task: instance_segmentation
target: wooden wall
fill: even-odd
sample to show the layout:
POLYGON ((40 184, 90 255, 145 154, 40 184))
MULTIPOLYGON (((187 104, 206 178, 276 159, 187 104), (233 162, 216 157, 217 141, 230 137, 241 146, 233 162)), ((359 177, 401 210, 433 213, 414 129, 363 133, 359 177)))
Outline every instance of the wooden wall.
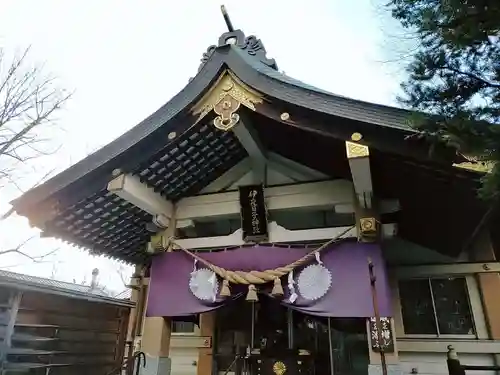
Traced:
POLYGON ((126 334, 130 308, 105 302, 94 302, 38 292, 21 292, 0 287, 0 344, 0 362, 3 357, 3 370, 0 370, 1 375, 13 373, 19 374, 21 369, 25 369, 24 373, 35 374, 45 374, 50 367, 50 375, 69 374, 74 375, 87 374, 104 375, 122 363, 124 355, 126 334))

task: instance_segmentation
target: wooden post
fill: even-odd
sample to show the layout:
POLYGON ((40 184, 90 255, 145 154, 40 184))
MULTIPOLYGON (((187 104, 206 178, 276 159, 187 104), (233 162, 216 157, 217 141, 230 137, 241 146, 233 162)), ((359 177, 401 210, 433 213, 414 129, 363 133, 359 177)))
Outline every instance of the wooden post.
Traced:
POLYGON ((465 372, 460 362, 457 354, 455 350, 452 345, 450 345, 446 348, 448 348, 447 359, 447 363, 449 375, 465 375, 465 372))
POLYGON ((159 317, 146 317, 144 323, 143 335, 141 344, 141 348, 143 352, 150 356, 157 357, 168 357, 169 355, 171 332, 171 322, 169 318, 159 317))
POLYGON ((197 375, 211 375, 213 366, 213 338, 215 327, 215 317, 216 313, 214 311, 200 314, 200 336, 210 338, 211 342, 210 347, 199 348, 198 360, 197 365, 197 375))
POLYGON ((383 375, 387 375, 387 366, 385 352, 384 343, 383 345, 382 327, 379 310, 378 303, 377 291, 376 286, 376 278, 373 269, 373 264, 370 258, 368 258, 368 265, 370 277, 372 296, 373 307, 376 321, 377 331, 377 337, 379 345, 379 352, 381 361, 382 373, 383 375))
MULTIPOLYGON (((477 275, 477 279, 479 286, 482 299, 483 309, 489 333, 489 338, 499 340, 500 338, 500 299, 497 292, 500 290, 500 274, 496 273, 481 273, 477 275)), ((483 230, 477 237, 472 249, 473 259, 475 261, 486 262, 492 262, 496 261, 495 253, 492 245, 490 236, 487 230, 483 230)))
POLYGON ((130 300, 135 303, 135 307, 130 310, 129 319, 128 317, 127 335, 126 340, 128 344, 128 349, 126 354, 125 354, 128 361, 128 367, 127 365, 126 375, 133 375, 134 365, 132 360, 135 350, 139 351, 141 347, 136 347, 136 339, 142 328, 137 326, 142 323, 143 305, 145 298, 140 298, 144 294, 143 289, 143 279, 144 271, 143 266, 136 266, 130 282, 131 294, 130 300))
MULTIPOLYGON (((480 290, 481 300, 488 333, 489 339, 500 340, 500 298, 497 296, 500 289, 500 273, 481 273, 476 275, 476 279, 480 290)), ((493 247, 490 232, 486 229, 482 229, 478 234, 472 246, 471 256, 472 260, 482 262, 488 262, 497 261, 493 247)), ((495 365, 500 365, 500 354, 494 354, 495 365)))
POLYGON ((171 337, 171 319, 168 317, 145 317, 148 302, 149 278, 144 278, 143 280, 141 304, 142 310, 139 316, 137 317, 141 319, 137 322, 137 335, 140 336, 140 350, 145 353, 148 358, 146 368, 144 374, 158 375, 162 374, 166 371, 170 372, 170 364, 169 360, 171 337))
MULTIPOLYGON (((153 360, 147 359, 146 369, 143 373, 152 374, 162 374, 166 371, 170 372, 170 358, 169 360, 171 337, 171 319, 168 317, 145 317, 147 308, 149 295, 149 283, 150 279, 144 270, 144 272, 140 286, 136 308, 135 337, 140 338, 136 350, 140 350, 147 356, 151 357, 153 360)), ((175 236, 176 226, 175 210, 170 219, 168 228, 165 229, 161 235, 162 247, 167 251, 173 251, 173 243, 169 240, 175 236)), ((175 301, 170 302, 175 303, 175 301)))

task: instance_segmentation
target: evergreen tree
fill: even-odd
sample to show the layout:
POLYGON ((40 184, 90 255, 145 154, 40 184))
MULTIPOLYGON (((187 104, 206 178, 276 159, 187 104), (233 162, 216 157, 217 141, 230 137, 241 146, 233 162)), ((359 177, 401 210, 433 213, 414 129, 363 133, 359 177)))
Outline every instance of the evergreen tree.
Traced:
POLYGON ((500 198, 500 125, 500 0, 392 0, 387 4, 394 18, 398 20, 405 29, 414 33, 419 43, 419 48, 408 67, 409 77, 403 85, 404 94, 400 100, 418 113, 424 113, 428 115, 414 115, 413 124, 423 131, 422 135, 433 141, 442 142, 457 149, 459 153, 472 157, 476 160, 493 162, 492 172, 484 177, 480 194, 485 198, 493 199, 500 198))

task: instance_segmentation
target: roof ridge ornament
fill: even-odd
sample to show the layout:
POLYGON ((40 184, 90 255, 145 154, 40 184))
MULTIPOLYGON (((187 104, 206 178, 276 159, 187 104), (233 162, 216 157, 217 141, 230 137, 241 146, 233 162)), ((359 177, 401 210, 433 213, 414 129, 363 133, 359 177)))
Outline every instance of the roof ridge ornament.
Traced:
POLYGON ((221 5, 221 10, 228 29, 228 32, 223 33, 219 38, 218 44, 209 46, 206 51, 202 56, 201 63, 199 69, 200 71, 204 65, 210 58, 217 48, 232 45, 239 48, 244 51, 246 51, 249 56, 255 58, 262 63, 275 70, 279 70, 274 59, 267 58, 266 54, 267 54, 266 50, 261 40, 254 35, 246 37, 242 30, 234 29, 226 9, 224 5, 221 5))
POLYGON ((221 5, 221 11, 228 29, 229 32, 233 32, 234 30, 232 23, 226 9, 224 5, 221 5))

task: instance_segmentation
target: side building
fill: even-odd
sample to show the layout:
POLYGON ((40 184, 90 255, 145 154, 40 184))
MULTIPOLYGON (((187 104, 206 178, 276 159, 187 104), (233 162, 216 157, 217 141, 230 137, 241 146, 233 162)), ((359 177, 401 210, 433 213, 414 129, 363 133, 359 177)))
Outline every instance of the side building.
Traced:
POLYGON ((218 43, 205 52, 198 72, 178 95, 123 136, 13 202, 14 208, 47 236, 59 238, 98 254, 136 264, 132 299, 138 302, 129 325, 129 339, 149 357, 144 374, 163 374, 169 367, 175 375, 204 375, 232 373, 278 374, 310 370, 333 374, 445 374, 447 345, 453 345, 467 364, 492 365, 500 360, 500 264, 496 261, 498 238, 490 229, 499 224, 499 214, 477 198, 478 179, 482 176, 466 158, 449 149, 438 149, 430 156, 429 147, 408 124, 408 111, 341 97, 306 84, 281 73, 259 39, 235 29, 220 36, 218 43))
POLYGON ((37 277, 0 270, 0 374, 52 374, 59 375, 107 374, 123 365, 125 352, 127 329, 130 313, 135 304, 127 299, 108 297, 98 288, 37 277))

